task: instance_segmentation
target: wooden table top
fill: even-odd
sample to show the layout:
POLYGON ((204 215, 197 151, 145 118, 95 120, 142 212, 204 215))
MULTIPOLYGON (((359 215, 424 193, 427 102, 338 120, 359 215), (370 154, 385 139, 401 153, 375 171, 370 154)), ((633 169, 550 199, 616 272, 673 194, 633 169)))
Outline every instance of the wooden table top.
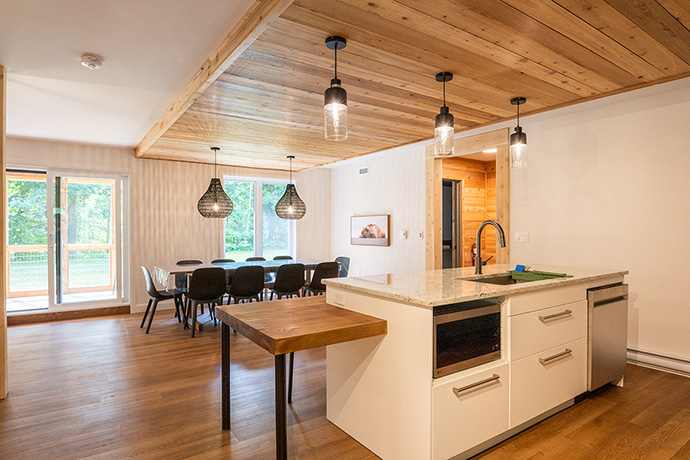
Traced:
POLYGON ((387 321, 327 304, 324 295, 306 297, 220 306, 216 307, 216 317, 272 354, 277 355, 385 334, 387 333, 387 321))

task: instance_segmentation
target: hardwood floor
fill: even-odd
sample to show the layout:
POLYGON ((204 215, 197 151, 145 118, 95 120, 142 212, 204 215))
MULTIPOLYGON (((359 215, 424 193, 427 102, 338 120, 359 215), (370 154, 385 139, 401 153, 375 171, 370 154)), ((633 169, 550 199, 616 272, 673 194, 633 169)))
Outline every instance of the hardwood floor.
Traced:
MULTIPOLYGON (((99 319, 10 327, 9 332, 10 396, 0 403, 0 459, 190 459, 274 459, 273 357, 238 334, 232 337, 232 431, 223 433, 220 427, 220 328, 206 328, 192 341, 167 311, 159 311, 148 336, 139 327, 140 315, 124 315, 99 319)), ((625 389, 606 389, 476 457, 486 460, 509 459, 690 459, 690 379, 640 367, 628 366, 625 389)), ((373 454, 325 419, 325 348, 296 353, 294 403, 288 413, 290 459, 377 459, 373 454)))

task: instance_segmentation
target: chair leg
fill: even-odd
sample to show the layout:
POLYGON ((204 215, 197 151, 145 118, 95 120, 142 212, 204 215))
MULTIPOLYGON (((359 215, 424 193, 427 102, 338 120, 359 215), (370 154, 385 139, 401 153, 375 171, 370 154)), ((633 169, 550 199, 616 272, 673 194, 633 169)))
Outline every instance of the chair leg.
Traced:
POLYGON ((192 317, 191 332, 191 337, 194 338, 195 336, 195 330, 197 319, 197 303, 194 301, 192 301, 191 304, 192 311, 191 312, 192 317))
POLYGON ((175 318, 179 319, 178 320, 178 324, 182 322, 182 316, 180 303, 179 298, 178 296, 175 296, 173 300, 174 300, 176 313, 175 314, 175 318))
POLYGON ((150 298, 144 315, 141 323, 140 328, 143 328, 143 326, 145 322, 149 312, 153 299, 154 298, 150 298))
POLYGON ((149 319, 146 330, 146 334, 148 334, 153 320, 159 299, 155 299, 152 304, 152 308, 150 314, 149 319))
POLYGON ((211 315, 213 319, 214 325, 215 327, 217 324, 217 323, 215 315, 215 310, 216 302, 213 302, 209 308, 211 315))
POLYGON ((289 358, 289 369, 288 392, 288 400, 287 400, 289 404, 292 404, 292 394, 293 384, 294 362, 294 352, 291 352, 289 358))

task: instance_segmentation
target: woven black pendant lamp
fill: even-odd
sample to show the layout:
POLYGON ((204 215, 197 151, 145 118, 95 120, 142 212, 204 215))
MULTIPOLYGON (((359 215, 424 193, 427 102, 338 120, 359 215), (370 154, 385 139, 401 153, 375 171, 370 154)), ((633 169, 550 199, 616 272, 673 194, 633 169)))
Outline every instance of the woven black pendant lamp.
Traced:
POLYGON ((297 220, 301 219, 306 214, 306 205, 299 196, 293 183, 292 182, 292 161, 295 156, 290 156, 286 157, 290 160, 290 182, 287 186, 284 194, 277 203, 275 209, 277 216, 283 219, 297 220))
POLYGON ((214 154, 214 175, 207 190, 198 201, 197 207, 200 214, 206 218, 224 218, 229 216, 233 210, 233 203, 226 193, 219 178, 217 178, 216 167, 216 158, 219 147, 210 147, 214 154))

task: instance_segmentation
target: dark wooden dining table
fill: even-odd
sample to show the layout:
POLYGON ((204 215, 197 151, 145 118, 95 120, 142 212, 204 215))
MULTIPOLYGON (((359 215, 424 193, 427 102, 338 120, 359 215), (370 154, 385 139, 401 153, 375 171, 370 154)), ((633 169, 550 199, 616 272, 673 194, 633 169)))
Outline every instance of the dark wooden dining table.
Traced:
POLYGON ((324 295, 265 302, 229 305, 216 307, 216 316, 222 323, 222 359, 221 368, 222 430, 230 430, 230 327, 275 356, 276 459, 280 460, 287 459, 287 402, 286 377, 286 354, 293 352, 386 334, 388 323, 384 320, 327 304, 324 295))
POLYGON ((308 282, 311 278, 311 273, 321 261, 312 259, 299 259, 293 260, 289 260, 246 261, 234 262, 221 262, 214 264, 209 263, 186 265, 177 265, 170 267, 161 267, 166 278, 171 275, 180 274, 192 274, 196 269, 201 268, 219 267, 224 268, 231 276, 237 268, 244 266, 259 266, 263 267, 266 273, 273 272, 277 272, 280 266, 290 264, 300 263, 304 264, 308 282))

